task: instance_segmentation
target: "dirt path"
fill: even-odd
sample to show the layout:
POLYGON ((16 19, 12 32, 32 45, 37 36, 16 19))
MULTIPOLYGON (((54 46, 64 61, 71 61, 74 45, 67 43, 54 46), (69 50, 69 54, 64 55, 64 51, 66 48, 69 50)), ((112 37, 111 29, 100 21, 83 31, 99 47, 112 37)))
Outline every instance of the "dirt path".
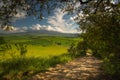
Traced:
POLYGON ((96 57, 88 56, 90 57, 77 58, 77 59, 72 61, 65 64, 60 64, 56 65, 56 67, 51 68, 50 67, 48 71, 44 73, 40 73, 28 79, 29 80, 105 80, 107 79, 103 79, 101 76, 103 73, 101 69, 100 68, 101 63, 102 61, 95 58, 96 57))

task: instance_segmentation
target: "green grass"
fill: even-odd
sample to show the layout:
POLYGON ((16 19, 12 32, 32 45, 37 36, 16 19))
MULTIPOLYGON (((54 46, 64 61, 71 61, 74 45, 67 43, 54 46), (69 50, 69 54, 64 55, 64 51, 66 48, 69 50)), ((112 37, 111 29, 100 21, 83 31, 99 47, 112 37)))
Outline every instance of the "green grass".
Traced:
POLYGON ((70 44, 75 42, 81 39, 79 38, 68 38, 64 37, 50 36, 35 36, 27 35, 23 35, 21 36, 4 36, 4 37, 8 42, 13 43, 22 43, 26 44, 39 45, 45 46, 49 45, 58 44, 56 43, 61 43, 62 45, 66 45, 66 46, 70 45, 70 44))
MULTIPOLYGON (((64 46, 60 45, 62 46, 54 45, 56 46, 53 45, 44 47, 40 45, 41 46, 37 45, 27 45, 27 53, 24 55, 27 57, 45 57, 54 56, 58 56, 62 54, 67 53, 67 49, 70 48, 68 46, 64 46)), ((19 57, 20 56, 20 52, 18 51, 14 45, 13 46, 12 50, 9 50, 5 52, 1 52, 0 55, 0 61, 9 59, 15 57, 19 57)))
POLYGON ((73 59, 73 56, 67 53, 67 50, 70 46, 73 43, 78 44, 76 43, 82 39, 78 38, 68 38, 64 37, 48 36, 36 36, 27 35, 23 36, 4 36, 5 39, 8 44, 12 45, 12 47, 11 49, 4 52, 0 52, 0 80, 4 79, 17 80, 24 80, 28 77, 39 72, 47 70, 48 68, 55 65, 59 63, 64 63, 73 59), (18 50, 14 44, 26 44, 27 46, 27 52, 24 56, 20 56, 20 50, 18 50))
POLYGON ((49 67, 54 66, 59 63, 64 63, 73 59, 72 58, 71 56, 67 54, 62 54, 64 55, 56 56, 52 56, 47 58, 43 58, 37 57, 38 58, 33 57, 29 58, 23 57, 14 58, 9 60, 6 60, 0 63, 1 67, 0 65, 0 74, 1 78, 0 78, 1 80, 4 79, 12 79, 10 80, 22 79, 26 77, 28 77, 39 72, 47 70, 49 67))
POLYGON ((28 57, 32 56, 37 57, 43 57, 56 56, 61 55, 63 53, 67 53, 67 51, 68 47, 64 46, 60 46, 54 45, 56 46, 53 45, 44 47, 42 46, 37 46, 39 45, 35 46, 30 46, 32 45, 28 46, 28 51, 27 55, 28 57))
POLYGON ((12 56, 11 55, 14 57, 14 55, 18 55, 19 57, 19 52, 14 45, 15 44, 26 44, 27 46, 27 50, 28 50, 26 54, 27 57, 44 57, 53 56, 57 56, 67 52, 67 50, 70 46, 73 43, 78 44, 76 43, 82 39, 78 38, 68 38, 64 37, 50 36, 36 36, 26 35, 23 35, 19 36, 4 36, 4 37, 6 41, 7 42, 11 45, 13 45, 12 50, 9 50, 11 51, 4 53, 6 52, 1 53, 0 56, 0 60, 3 60, 4 57, 4 59, 8 59, 12 56), (15 54, 11 54, 12 53, 13 53, 15 54), (4 55, 1 55, 2 54, 4 55))

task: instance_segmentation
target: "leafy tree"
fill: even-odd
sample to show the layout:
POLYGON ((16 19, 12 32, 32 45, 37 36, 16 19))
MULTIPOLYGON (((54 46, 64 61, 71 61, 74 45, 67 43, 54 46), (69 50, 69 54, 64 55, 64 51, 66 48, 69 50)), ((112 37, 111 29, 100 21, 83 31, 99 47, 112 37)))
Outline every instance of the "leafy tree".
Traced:
MULTIPOLYGON (((81 29, 86 32, 85 33, 85 34, 84 38, 87 39, 87 42, 89 46, 90 47, 95 50, 104 51, 102 52, 109 53, 115 53, 119 54, 120 45, 119 41, 120 39, 120 35, 119 37, 120 33, 120 19, 119 15, 120 17, 119 5, 117 5, 113 7, 107 11, 108 10, 99 11, 95 14, 93 13, 89 14, 89 16, 86 16, 86 18, 81 19, 80 22, 77 22, 81 25, 81 29)), ((102 9, 104 8, 105 10, 105 7, 102 7, 102 9)), ((101 10, 101 8, 99 9, 101 10)))
POLYGON ((44 12, 47 12, 48 14, 54 10, 54 9, 59 7, 60 8, 64 11, 72 12, 76 11, 78 14, 81 10, 81 6, 85 7, 84 6, 84 4, 86 5, 88 3, 93 3, 95 8, 96 8, 97 11, 97 6, 98 8, 99 4, 106 1, 107 4, 109 4, 111 0, 95 0, 97 1, 91 0, 0 0, 0 22, 2 29, 4 26, 5 25, 9 25, 9 22, 10 24, 12 18, 16 16, 15 15, 22 11, 24 11, 26 14, 26 16, 34 15, 35 16, 39 19, 42 19, 44 15, 44 12), (80 7, 76 8, 75 5, 75 4, 79 2, 81 3, 80 7))
POLYGON ((120 70, 120 65, 118 65, 120 61, 120 51, 119 53, 120 47, 120 9, 120 4, 114 4, 110 3, 108 6, 104 1, 100 3, 99 2, 99 7, 95 8, 91 6, 93 6, 93 3, 90 2, 84 9, 83 7, 83 12, 84 16, 78 15, 78 17, 74 19, 78 22, 78 23, 83 32, 83 37, 87 44, 87 47, 93 51, 94 55, 100 56, 100 57, 104 58, 104 63, 103 67, 106 72, 106 73, 110 74, 111 77, 115 80, 117 76, 117 80, 120 78, 119 76, 120 74, 119 68, 120 70))

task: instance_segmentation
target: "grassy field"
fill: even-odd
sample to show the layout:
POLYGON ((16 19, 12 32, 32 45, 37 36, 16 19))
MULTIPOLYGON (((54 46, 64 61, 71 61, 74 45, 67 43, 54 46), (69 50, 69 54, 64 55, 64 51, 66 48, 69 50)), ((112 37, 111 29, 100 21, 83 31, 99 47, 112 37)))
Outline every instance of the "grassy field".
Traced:
MULTIPOLYGON (((58 63, 63 63, 68 61, 72 59, 74 57, 70 56, 67 52, 68 47, 69 48, 72 43, 76 44, 82 39, 78 38, 68 38, 64 37, 50 36, 42 36, 36 35, 38 36, 26 35, 22 35, 20 36, 3 36, 7 44, 9 44, 11 46, 10 49, 9 49, 5 51, 1 51, 0 54, 0 80, 2 79, 13 80, 24 80, 28 77, 38 72, 44 71, 48 68, 57 64, 58 63), (21 56, 21 53, 23 53, 25 54, 21 56), (25 53, 20 51, 26 51, 25 53)), ((7 47, 9 47, 8 45, 7 47)))
MULTIPOLYGON (((6 41, 8 43, 14 46, 12 46, 12 51, 10 51, 15 53, 13 54, 18 54, 19 56, 18 52, 19 53, 15 46, 13 45, 16 44, 23 44, 27 46, 26 49, 27 49, 26 56, 27 57, 32 57, 30 56, 35 57, 44 57, 55 56, 60 55, 67 52, 67 50, 73 42, 74 43, 76 44, 79 40, 80 42, 80 38, 68 38, 64 37, 48 36, 34 36, 27 35, 23 36, 4 36, 4 38, 6 41)), ((5 59, 9 58, 11 54, 10 55, 8 51, 6 54, 3 55, 5 56, 1 55, 0 56, 2 56, 2 58, 5 57, 5 59)))

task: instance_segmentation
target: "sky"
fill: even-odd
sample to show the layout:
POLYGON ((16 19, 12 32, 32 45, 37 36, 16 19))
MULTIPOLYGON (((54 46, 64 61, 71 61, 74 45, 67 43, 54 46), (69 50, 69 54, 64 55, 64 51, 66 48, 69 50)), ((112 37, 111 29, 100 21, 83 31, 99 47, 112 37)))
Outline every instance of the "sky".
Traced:
POLYGON ((24 32, 28 30, 38 30, 36 31, 44 29, 45 30, 51 31, 55 31, 65 33, 79 33, 81 32, 77 29, 79 29, 79 25, 76 24, 75 21, 72 20, 72 15, 68 15, 65 11, 64 13, 58 8, 54 10, 53 13, 49 14, 51 15, 43 16, 45 17, 41 20, 37 19, 35 16, 31 16, 27 17, 25 16, 26 14, 26 12, 22 11, 18 11, 20 12, 16 15, 15 16, 12 20, 12 25, 16 28, 14 29, 15 31, 24 32))
MULTIPOLYGON (((14 32, 23 32, 33 30, 35 31, 36 29, 37 31, 42 30, 55 31, 63 33, 80 33, 79 25, 77 25, 75 21, 72 19, 77 15, 68 15, 65 11, 64 13, 58 8, 54 10, 53 11, 51 14, 47 15, 46 14, 42 20, 37 19, 35 16, 26 16, 26 12, 25 11, 21 11, 19 10, 17 14, 11 19, 12 23, 12 24, 14 27, 13 33, 14 32)), ((113 3, 115 4, 118 3, 119 0, 113 0, 112 4, 113 3)), ((81 6, 80 5, 80 3, 78 3, 74 6, 77 7, 81 6)))

